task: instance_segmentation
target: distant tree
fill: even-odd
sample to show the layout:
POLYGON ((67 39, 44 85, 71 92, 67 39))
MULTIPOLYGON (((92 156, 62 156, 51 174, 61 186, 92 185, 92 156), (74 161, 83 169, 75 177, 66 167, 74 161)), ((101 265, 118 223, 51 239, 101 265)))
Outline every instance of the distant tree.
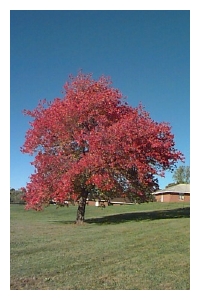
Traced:
POLYGON ((190 183, 190 167, 188 166, 180 166, 174 171, 173 178, 176 184, 185 183, 190 183))
POLYGON ((15 201, 15 189, 10 189, 10 203, 14 203, 15 201))
POLYGON ((52 103, 41 101, 36 109, 24 111, 25 115, 32 117, 31 128, 27 131, 24 144, 21 152, 34 155, 35 159, 32 163, 35 168, 35 173, 31 175, 30 180, 25 189, 25 200, 28 208, 39 210, 53 198, 57 203, 62 203, 67 199, 73 199, 78 202, 76 223, 82 223, 84 219, 86 201, 89 195, 97 193, 108 197, 112 195, 131 195, 135 199, 146 199, 157 187, 156 175, 164 176, 165 170, 171 170, 178 160, 184 159, 182 153, 174 148, 174 138, 169 124, 164 122, 160 123, 153 121, 141 105, 135 108, 128 106, 119 90, 112 87, 110 79, 103 76, 97 81, 93 80, 91 75, 79 73, 77 77, 70 76, 69 80, 65 85, 65 91, 63 99, 56 98, 52 103))
POLYGON ((25 203, 23 199, 23 191, 20 189, 16 190, 13 188, 11 188, 10 191, 10 203, 17 204, 23 204, 25 203))
POLYGON ((190 168, 191 167, 187 166, 185 168, 185 181, 186 183, 190 183, 190 168))

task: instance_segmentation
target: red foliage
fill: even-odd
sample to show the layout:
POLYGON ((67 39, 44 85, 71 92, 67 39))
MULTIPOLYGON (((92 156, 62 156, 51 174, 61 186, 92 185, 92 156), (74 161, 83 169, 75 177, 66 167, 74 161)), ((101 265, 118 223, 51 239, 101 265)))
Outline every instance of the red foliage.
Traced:
POLYGON ((26 134, 25 141, 21 151, 35 156, 34 161, 35 173, 31 175, 30 180, 25 189, 25 199, 27 203, 27 208, 41 209, 43 205, 53 199, 61 203, 68 198, 77 200, 81 195, 82 190, 85 189, 89 192, 95 190, 120 192, 124 194, 131 193, 143 194, 146 186, 152 191, 156 182, 153 176, 158 175, 163 176, 164 171, 173 167, 178 160, 183 160, 183 155, 174 148, 174 138, 169 124, 154 122, 140 104, 136 109, 128 106, 119 90, 112 88, 110 79, 103 76, 97 81, 93 80, 91 75, 86 75, 79 73, 76 78, 71 76, 65 87, 64 99, 56 99, 51 103, 47 103, 44 99, 33 111, 25 110, 24 114, 33 117, 30 127, 26 134))

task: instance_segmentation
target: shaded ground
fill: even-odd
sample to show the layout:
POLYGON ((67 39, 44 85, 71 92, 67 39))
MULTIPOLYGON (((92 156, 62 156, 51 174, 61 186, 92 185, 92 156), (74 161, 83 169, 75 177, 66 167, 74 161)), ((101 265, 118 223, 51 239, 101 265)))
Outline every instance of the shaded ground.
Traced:
MULTIPOLYGON (((92 224, 104 225, 111 224, 118 224, 131 221, 147 221, 163 219, 185 218, 190 218, 190 207, 182 207, 184 208, 179 208, 173 209, 149 211, 131 212, 123 213, 119 214, 115 214, 98 217, 91 218, 87 218, 85 219, 85 223, 92 224)), ((74 221, 58 220, 54 220, 53 223, 71 224, 75 223, 74 221)))
POLYGON ((125 213, 106 216, 98 218, 92 218, 85 220, 86 223, 90 223, 105 224, 110 224, 121 223, 131 221, 143 221, 161 219, 183 218, 189 218, 190 216, 190 207, 184 207, 186 208, 181 208, 166 210, 150 211, 125 213))

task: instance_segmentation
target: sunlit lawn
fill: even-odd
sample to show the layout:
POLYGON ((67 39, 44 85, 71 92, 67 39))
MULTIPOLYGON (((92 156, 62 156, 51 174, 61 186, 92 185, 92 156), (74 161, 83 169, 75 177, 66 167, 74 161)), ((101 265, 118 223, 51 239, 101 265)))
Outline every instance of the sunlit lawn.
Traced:
POLYGON ((86 221, 84 225, 78 226, 74 224, 77 207, 72 206, 58 209, 53 205, 41 212, 25 211, 23 205, 11 205, 11 263, 10 278, 11 289, 38 289, 75 290, 79 289, 92 290, 107 289, 114 290, 118 289, 123 290, 129 289, 134 290, 155 290, 159 289, 182 290, 190 289, 190 218, 189 205, 181 203, 174 204, 158 203, 150 203, 138 205, 109 206, 104 209, 90 206, 86 207, 86 221))

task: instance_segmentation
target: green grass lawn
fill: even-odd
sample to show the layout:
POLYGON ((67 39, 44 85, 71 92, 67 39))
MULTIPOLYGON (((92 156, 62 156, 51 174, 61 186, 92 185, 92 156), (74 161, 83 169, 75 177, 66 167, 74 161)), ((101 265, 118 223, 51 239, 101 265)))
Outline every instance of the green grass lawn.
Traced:
POLYGON ((84 225, 80 226, 74 224, 77 207, 72 206, 58 209, 53 205, 41 212, 25 211, 23 205, 11 205, 11 221, 10 252, 11 256, 10 285, 11 290, 103 290, 186 290, 190 289, 190 215, 189 204, 146 203, 148 204, 134 205, 110 206, 104 209, 90 206, 86 207, 86 221, 84 225))

